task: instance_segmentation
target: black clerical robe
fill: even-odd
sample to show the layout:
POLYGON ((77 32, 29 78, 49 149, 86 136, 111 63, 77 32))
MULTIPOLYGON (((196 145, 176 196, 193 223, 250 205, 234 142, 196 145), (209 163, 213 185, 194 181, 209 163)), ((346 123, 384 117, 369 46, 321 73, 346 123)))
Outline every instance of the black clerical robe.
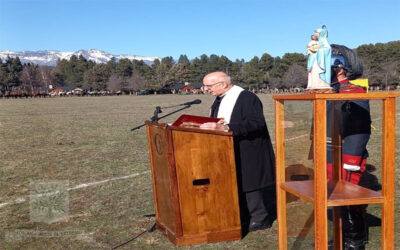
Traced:
POLYGON ((239 95, 232 112, 229 127, 232 132, 233 130, 235 149, 235 157, 238 174, 239 188, 241 192, 246 192, 256 190, 268 186, 275 185, 275 157, 271 141, 263 113, 263 107, 261 102, 256 95, 248 91, 244 90, 239 95))

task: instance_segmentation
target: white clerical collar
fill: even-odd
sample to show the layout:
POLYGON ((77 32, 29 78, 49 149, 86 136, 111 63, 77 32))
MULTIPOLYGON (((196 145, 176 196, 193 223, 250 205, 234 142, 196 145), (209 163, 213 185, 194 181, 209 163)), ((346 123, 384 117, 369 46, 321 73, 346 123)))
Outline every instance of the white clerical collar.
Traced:
POLYGON ((234 85, 228 91, 224 93, 223 97, 224 97, 221 101, 221 103, 219 108, 217 117, 220 118, 224 118, 224 120, 228 123, 229 123, 232 113, 234 107, 236 103, 237 99, 239 95, 244 89, 238 86, 234 85))
POLYGON ((232 91, 236 86, 237 85, 232 85, 232 87, 224 93, 221 95, 220 94, 220 98, 223 98, 225 96, 230 92, 232 92, 232 91))

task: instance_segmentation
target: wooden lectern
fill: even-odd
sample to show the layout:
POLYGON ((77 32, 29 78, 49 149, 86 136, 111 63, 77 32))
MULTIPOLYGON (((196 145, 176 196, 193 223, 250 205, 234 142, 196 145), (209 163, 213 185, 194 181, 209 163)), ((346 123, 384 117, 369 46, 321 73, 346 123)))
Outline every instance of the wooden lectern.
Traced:
POLYGON ((174 245, 181 245, 205 243, 237 240, 241 238, 241 228, 239 212, 238 194, 232 132, 203 130, 198 128, 190 128, 174 126, 170 126, 164 123, 152 122, 147 121, 146 123, 151 165, 153 189, 156 213, 156 221, 157 227, 174 245))
MULTIPOLYGON (((341 224, 339 206, 366 204, 382 204, 382 249, 387 250, 394 249, 394 207, 395 131, 395 99, 400 93, 388 93, 346 94, 305 94, 283 95, 274 95, 275 103, 275 119, 277 186, 278 228, 278 239, 279 249, 287 249, 286 193, 292 194, 306 201, 313 203, 314 209, 315 233, 315 249, 328 249, 328 225, 327 210, 328 206, 333 207, 333 233, 335 249, 342 249, 341 224), (326 139, 327 122, 326 115, 326 102, 340 100, 382 100, 382 178, 382 192, 376 192, 344 181, 339 178, 328 181, 326 171, 326 158, 327 154, 326 139), (314 180, 298 181, 285 181, 285 156, 284 125, 284 103, 291 100, 302 101, 312 101, 314 105, 313 130, 314 180)), ((334 176, 338 177, 340 172, 340 150, 337 150, 337 154, 334 158, 334 176)), ((341 138, 332 138, 332 141, 339 141, 341 138)))

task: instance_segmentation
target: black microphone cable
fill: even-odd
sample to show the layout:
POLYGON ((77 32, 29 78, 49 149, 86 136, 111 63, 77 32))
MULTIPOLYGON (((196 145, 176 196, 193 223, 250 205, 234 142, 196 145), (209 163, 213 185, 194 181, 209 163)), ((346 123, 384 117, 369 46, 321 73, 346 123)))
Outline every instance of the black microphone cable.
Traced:
POLYGON ((111 248, 111 250, 113 250, 125 245, 133 241, 147 232, 152 232, 156 230, 156 223, 154 223, 151 227, 142 232, 130 239, 116 246, 111 248))

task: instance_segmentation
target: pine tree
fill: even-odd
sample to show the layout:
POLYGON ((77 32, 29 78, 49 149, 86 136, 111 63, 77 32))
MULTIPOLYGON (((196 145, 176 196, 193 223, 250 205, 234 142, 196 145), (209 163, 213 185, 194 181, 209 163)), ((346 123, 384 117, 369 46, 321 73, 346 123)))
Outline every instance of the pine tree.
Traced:
POLYGON ((124 77, 129 77, 131 76, 133 71, 133 67, 132 62, 128 59, 125 58, 120 60, 119 61, 117 65, 116 70, 117 75, 124 77))
POLYGON ((163 59, 162 57, 161 63, 155 68, 156 80, 158 84, 160 87, 164 87, 174 83, 172 75, 173 75, 173 72, 170 72, 170 71, 174 64, 173 59, 172 57, 164 57, 163 59))
POLYGON ((178 64, 181 64, 190 65, 190 62, 186 55, 180 55, 179 59, 178 60, 178 64))
POLYGON ((6 89, 4 88, 6 87, 7 75, 6 66, 4 62, 4 65, 1 59, 0 60, 0 90, 6 89))
POLYGON ((260 59, 256 56, 255 56, 248 62, 244 64, 243 71, 243 75, 245 86, 250 88, 254 88, 263 87, 261 86, 262 80, 262 73, 260 69, 259 60, 260 59))
POLYGON ((105 64, 101 63, 102 64, 97 64, 92 68, 86 71, 84 75, 84 84, 92 89, 101 90, 106 89, 108 80, 111 75, 111 72, 109 66, 105 64))
POLYGON ((8 57, 4 65, 3 64, 3 69, 5 73, 4 86, 6 90, 8 90, 12 88, 20 85, 19 77, 23 69, 23 67, 19 58, 19 57, 14 58, 8 57))
POLYGON ((116 71, 117 64, 116 59, 117 58, 113 57, 106 63, 108 64, 106 64, 108 69, 107 70, 111 73, 115 73, 116 71))

